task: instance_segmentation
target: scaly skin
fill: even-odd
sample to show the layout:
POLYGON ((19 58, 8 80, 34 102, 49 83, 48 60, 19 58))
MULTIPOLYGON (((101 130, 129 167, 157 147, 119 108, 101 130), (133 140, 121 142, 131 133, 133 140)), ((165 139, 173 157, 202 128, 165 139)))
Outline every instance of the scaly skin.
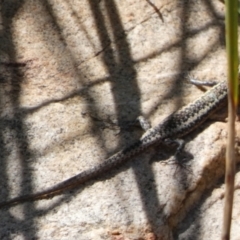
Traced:
POLYGON ((150 129, 134 144, 120 151, 95 167, 82 172, 54 186, 40 192, 11 199, 5 202, 0 203, 0 207, 13 205, 24 202, 48 198, 61 194, 65 191, 78 187, 90 180, 100 177, 111 170, 122 165, 129 160, 143 152, 151 146, 169 139, 175 139, 186 135, 208 119, 208 117, 227 101, 227 87, 225 82, 221 82, 213 87, 202 96, 193 102, 172 114, 157 126, 150 129))

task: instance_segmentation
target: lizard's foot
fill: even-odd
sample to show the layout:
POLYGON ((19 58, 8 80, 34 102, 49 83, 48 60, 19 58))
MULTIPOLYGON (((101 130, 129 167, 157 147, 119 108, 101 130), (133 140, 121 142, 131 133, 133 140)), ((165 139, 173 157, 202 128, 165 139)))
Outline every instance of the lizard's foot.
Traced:
POLYGON ((211 80, 212 81, 205 81, 193 78, 189 73, 187 77, 187 78, 191 84, 193 84, 197 86, 213 86, 219 83, 219 82, 211 80))
POLYGON ((139 127, 145 131, 145 132, 151 128, 151 123, 150 125, 149 121, 148 121, 144 118, 146 117, 140 116, 135 120, 130 122, 125 123, 123 127, 120 128, 126 130, 127 130, 133 127, 138 127, 139 129, 139 127))
POLYGON ((145 117, 141 116, 140 115, 137 119, 137 120, 139 123, 142 129, 146 131, 150 129, 151 128, 151 124, 150 123, 145 117))
POLYGON ((177 149, 174 156, 176 156, 183 151, 183 149, 185 145, 185 141, 182 139, 171 139, 167 138, 169 139, 164 140, 164 143, 167 145, 171 145, 169 146, 176 145, 177 145, 177 149))
MULTIPOLYGON (((164 142, 165 144, 173 146, 173 145, 176 146, 177 144, 177 149, 174 155, 169 159, 168 160, 168 164, 172 164, 176 165, 181 168, 185 169, 189 171, 188 167, 187 166, 187 162, 189 162, 189 158, 192 158, 192 156, 183 157, 183 152, 185 144, 185 141, 182 139, 166 139, 164 142)), ((184 155, 186 155, 185 152, 184 155)))

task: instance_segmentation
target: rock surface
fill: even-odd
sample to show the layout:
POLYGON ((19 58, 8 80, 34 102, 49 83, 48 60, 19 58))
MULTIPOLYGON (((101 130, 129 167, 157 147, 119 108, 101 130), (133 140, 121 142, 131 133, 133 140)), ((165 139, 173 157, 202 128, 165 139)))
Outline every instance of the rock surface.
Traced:
MULTIPOLYGON (((185 77, 189 71, 195 78, 225 80, 224 5, 219 1, 133 0, 119 1, 56 0, 42 1, 27 1, 4 1, 1 5, 1 36, 0 55, 1 113, 0 164, 1 200, 35 192, 60 182, 104 160, 116 151, 138 139, 142 132, 137 130, 120 130, 118 126, 135 119, 140 115, 145 115, 155 126, 171 113, 200 96, 202 91, 188 83, 185 77)), ((91 182, 74 191, 46 200, 22 204, 6 209, 1 209, 0 232, 0 239, 64 239, 97 240, 110 239, 114 240, 151 239, 219 239, 221 233, 224 192, 224 160, 226 140, 226 122, 210 121, 185 138, 186 146, 182 158, 188 160, 182 165, 172 164, 171 160, 174 150, 161 145, 139 156, 121 168, 107 174, 100 180, 91 182)), ((232 239, 239 239, 239 208, 234 207, 232 230, 232 239)), ((235 206, 239 205, 240 176, 238 172, 236 178, 235 206)))

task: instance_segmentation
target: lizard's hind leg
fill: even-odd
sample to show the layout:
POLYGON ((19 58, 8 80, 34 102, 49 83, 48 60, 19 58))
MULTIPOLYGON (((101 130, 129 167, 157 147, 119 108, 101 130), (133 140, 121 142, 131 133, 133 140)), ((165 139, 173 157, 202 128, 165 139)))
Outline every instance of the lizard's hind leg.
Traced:
POLYGON ((150 129, 151 128, 151 124, 150 123, 147 119, 142 116, 139 116, 137 119, 137 120, 139 123, 142 129, 146 131, 150 129))

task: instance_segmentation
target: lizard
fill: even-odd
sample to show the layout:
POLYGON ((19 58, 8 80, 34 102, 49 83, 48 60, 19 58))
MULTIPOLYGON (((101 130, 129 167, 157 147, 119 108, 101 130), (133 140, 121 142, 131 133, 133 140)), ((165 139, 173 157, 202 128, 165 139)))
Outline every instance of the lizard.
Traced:
POLYGON ((51 187, 41 191, 27 195, 20 196, 0 203, 0 207, 15 205, 20 203, 37 200, 51 198, 57 195, 59 195, 68 190, 76 188, 89 181, 97 178, 121 165, 135 157, 150 147, 162 142, 166 142, 169 140, 178 139, 190 133, 209 118, 211 114, 221 107, 227 100, 227 94, 228 90, 226 81, 221 81, 203 94, 193 102, 189 104, 165 118, 162 122, 146 131, 139 140, 138 140, 133 144, 121 150, 104 161, 92 168, 86 170, 74 176, 51 187))

